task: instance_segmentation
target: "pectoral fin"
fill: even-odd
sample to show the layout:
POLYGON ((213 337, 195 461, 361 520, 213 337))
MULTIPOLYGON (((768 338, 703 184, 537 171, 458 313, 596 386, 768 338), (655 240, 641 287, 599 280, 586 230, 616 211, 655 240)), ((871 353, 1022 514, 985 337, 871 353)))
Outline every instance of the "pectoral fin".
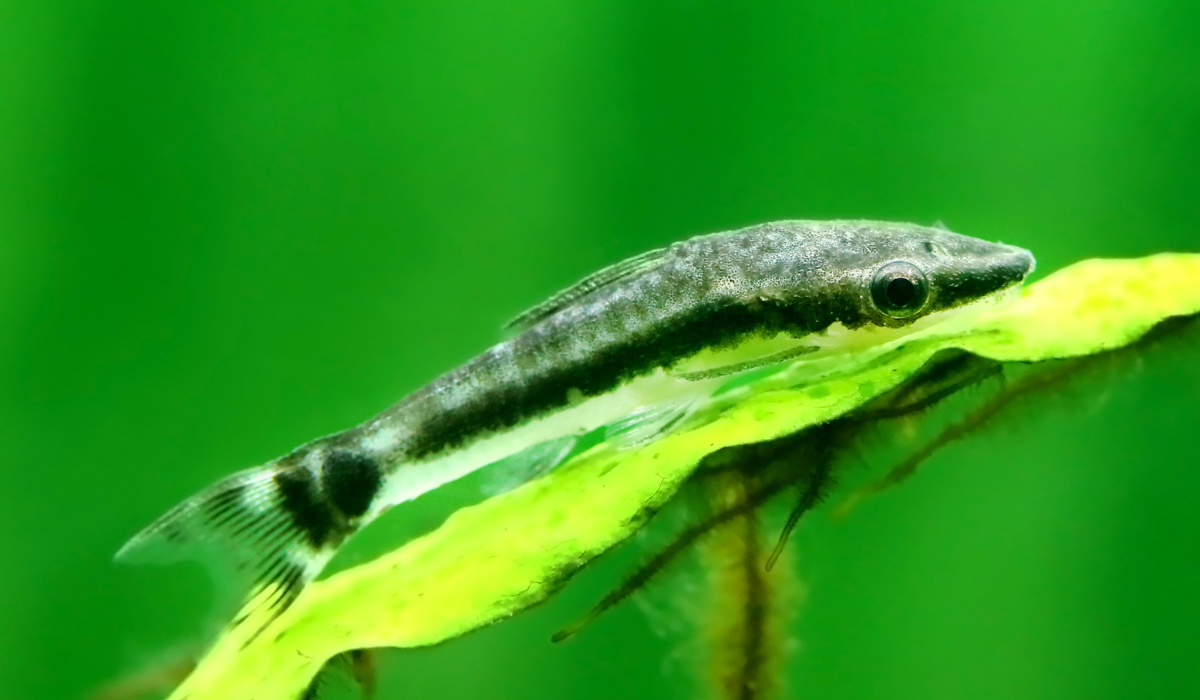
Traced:
POLYGON ((688 381, 698 381, 722 377, 785 362, 817 351, 821 348, 814 346, 798 346, 752 359, 695 370, 672 372, 675 376, 688 381))
POLYGON ((605 441, 617 449, 627 449, 645 444, 669 432, 681 423, 692 411, 696 401, 648 407, 633 413, 620 420, 605 427, 605 441))
POLYGON ((572 435, 559 438, 535 445, 523 451, 490 465, 484 478, 483 491, 489 497, 505 493, 545 474, 561 464, 574 448, 578 441, 577 437, 572 435))

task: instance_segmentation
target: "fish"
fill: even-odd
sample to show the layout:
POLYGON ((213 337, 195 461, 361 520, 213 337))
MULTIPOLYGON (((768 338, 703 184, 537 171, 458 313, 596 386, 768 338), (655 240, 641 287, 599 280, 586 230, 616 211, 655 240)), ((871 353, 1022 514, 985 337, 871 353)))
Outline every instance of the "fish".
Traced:
POLYGON ((840 357, 887 345, 953 317, 1011 301, 1035 266, 1033 254, 1022 248, 960 235, 938 226, 855 220, 818 221, 788 220, 698 236, 638 255, 598 271, 516 317, 507 327, 513 335, 359 425, 309 442, 274 460, 230 475, 171 509, 129 540, 116 556, 119 561, 162 562, 194 557, 241 574, 257 592, 272 586, 269 605, 286 608, 347 540, 386 511, 498 461, 518 456, 537 464, 537 474, 556 467, 582 436, 599 433, 615 449, 630 449, 679 430, 731 380, 754 371, 840 357))

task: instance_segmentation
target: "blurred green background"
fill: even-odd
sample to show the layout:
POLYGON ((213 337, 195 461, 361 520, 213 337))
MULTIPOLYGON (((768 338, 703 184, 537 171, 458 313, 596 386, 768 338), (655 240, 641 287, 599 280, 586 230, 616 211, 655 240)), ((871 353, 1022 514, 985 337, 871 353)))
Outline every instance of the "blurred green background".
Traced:
MULTIPOLYGON (((198 568, 116 568, 110 558, 126 537, 207 482, 358 422, 497 340, 501 321, 601 265, 690 235, 780 218, 879 218, 932 223, 1034 249, 1043 273, 1084 257, 1200 249, 1200 5, 1179 0, 972 3, 647 1, 135 3, 122 0, 0 2, 0 526, 0 698, 75 698, 104 680, 205 639, 210 584, 198 568)), ((837 524, 818 512, 797 536, 808 601, 797 619, 789 679, 796 698, 1174 698, 1200 695, 1200 517, 1196 441, 1200 380, 1195 357, 1155 363, 1069 407, 1001 426, 938 456, 912 481, 837 524)), ((583 610, 643 555, 630 547, 593 566, 547 606, 441 647, 387 656, 382 697, 554 698, 689 697, 696 694, 676 636, 659 636, 636 606, 627 604, 566 645, 549 645, 548 634, 583 610)))

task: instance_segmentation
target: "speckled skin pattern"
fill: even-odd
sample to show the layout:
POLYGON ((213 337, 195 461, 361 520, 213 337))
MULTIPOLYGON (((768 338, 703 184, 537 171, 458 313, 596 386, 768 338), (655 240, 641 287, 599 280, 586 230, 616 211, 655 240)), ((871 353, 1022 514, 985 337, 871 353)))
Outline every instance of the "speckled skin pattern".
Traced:
POLYGON ((455 447, 479 433, 509 428, 532 416, 567 405, 569 391, 576 400, 601 394, 632 378, 672 364, 703 349, 734 344, 748 336, 787 332, 797 337, 821 332, 837 321, 851 329, 868 324, 896 327, 1020 282, 1033 266, 1032 256, 1023 249, 978 240, 940 229, 907 224, 861 221, 783 221, 693 238, 670 246, 658 266, 598 289, 425 387, 387 412, 405 422, 408 436, 400 448, 412 460, 455 447), (869 293, 870 280, 881 264, 901 259, 919 266, 929 278, 931 297, 923 314, 902 320, 892 319, 875 309, 869 293))

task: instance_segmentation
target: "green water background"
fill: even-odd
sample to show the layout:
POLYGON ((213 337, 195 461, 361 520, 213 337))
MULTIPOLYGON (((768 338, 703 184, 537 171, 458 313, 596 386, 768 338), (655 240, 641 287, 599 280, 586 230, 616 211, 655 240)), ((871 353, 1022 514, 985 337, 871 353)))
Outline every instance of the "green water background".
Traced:
MULTIPOLYGON (((501 321, 599 266, 685 236, 780 218, 878 218, 933 223, 1034 249, 1043 273, 1082 258, 1200 249, 1200 5, 1180 1, 1020 2, 520 2, 0 3, 0 529, 0 698, 75 698, 101 681, 202 637, 210 587, 200 570, 114 567, 110 556, 132 532, 207 482, 358 422, 497 340, 501 321)), ((911 483, 837 524, 819 514, 801 528, 799 567, 809 588, 788 677, 796 698, 1176 698, 1200 695, 1200 517, 1196 441, 1200 379, 1195 357, 1159 363, 1071 405, 1003 425, 940 455, 911 483)), ((635 606, 624 606, 568 645, 549 645, 548 635, 592 602, 641 556, 635 549, 604 559, 543 608, 439 648, 388 656, 383 697, 581 698, 693 696, 679 638, 658 636, 635 606)))

